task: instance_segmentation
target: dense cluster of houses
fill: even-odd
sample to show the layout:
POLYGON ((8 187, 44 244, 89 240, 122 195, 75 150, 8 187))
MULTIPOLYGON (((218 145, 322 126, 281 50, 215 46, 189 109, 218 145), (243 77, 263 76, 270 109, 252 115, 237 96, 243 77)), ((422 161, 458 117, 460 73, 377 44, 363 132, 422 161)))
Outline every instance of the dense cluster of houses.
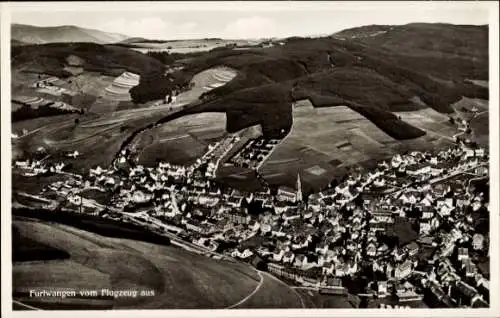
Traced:
POLYGON ((253 169, 258 169, 265 161, 269 157, 273 150, 279 143, 281 139, 267 139, 263 137, 261 137, 254 139, 250 139, 244 147, 236 154, 230 159, 231 163, 237 166, 253 169))
MULTIPOLYGON (((481 272, 478 265, 489 253, 488 233, 478 230, 477 221, 489 214, 488 195, 476 189, 472 180, 488 177, 488 154, 482 149, 472 149, 463 144, 437 153, 419 152, 393 156, 391 160, 379 163, 375 170, 350 172, 340 183, 306 197, 302 192, 301 177, 298 173, 295 189, 284 187, 249 193, 223 186, 215 181, 215 172, 221 158, 225 156, 239 137, 231 136, 210 147, 206 154, 191 166, 180 166, 161 162, 153 169, 130 163, 126 150, 108 170, 98 167, 90 170, 84 184, 86 188, 97 188, 114 194, 108 206, 142 222, 148 218, 163 225, 163 229, 200 247, 267 268, 273 275, 331 294, 355 293, 380 298, 395 297, 400 305, 424 299, 435 299, 436 306, 487 306, 489 299, 488 273, 481 272)), ((278 141, 260 141, 244 148, 255 154, 278 141)), ((68 200, 78 200, 73 196, 68 196, 68 200)))

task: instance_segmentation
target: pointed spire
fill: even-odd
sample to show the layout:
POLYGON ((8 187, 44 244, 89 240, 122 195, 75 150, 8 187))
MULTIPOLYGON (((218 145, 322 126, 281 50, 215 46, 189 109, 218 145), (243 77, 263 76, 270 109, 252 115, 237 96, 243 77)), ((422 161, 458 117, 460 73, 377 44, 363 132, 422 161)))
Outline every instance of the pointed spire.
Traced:
POLYGON ((302 200, 303 202, 302 188, 300 176, 300 174, 298 171, 297 176, 297 195, 296 193, 297 201, 301 202, 302 200))

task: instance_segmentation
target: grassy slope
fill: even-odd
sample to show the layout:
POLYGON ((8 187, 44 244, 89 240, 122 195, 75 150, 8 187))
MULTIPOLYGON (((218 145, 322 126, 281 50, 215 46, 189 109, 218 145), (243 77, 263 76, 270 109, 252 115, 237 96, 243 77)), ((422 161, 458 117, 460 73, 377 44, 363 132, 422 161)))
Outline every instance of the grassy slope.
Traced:
POLYGON ((302 304, 303 300, 301 298, 296 292, 287 285, 274 277, 266 273, 262 273, 264 280, 262 285, 258 291, 244 303, 236 308, 302 308, 302 304))
MULTIPOLYGON (((42 286, 61 287, 72 286, 76 288, 133 288, 154 289, 157 296, 146 299, 139 299, 136 303, 130 299, 121 302, 114 302, 115 308, 219 308, 229 306, 236 303, 248 295, 257 285, 259 278, 255 271, 242 264, 219 261, 192 254, 176 248, 128 240, 108 238, 65 226, 40 222, 22 221, 14 221, 22 235, 52 247, 68 251, 72 257, 67 261, 51 261, 39 263, 14 263, 14 290, 42 286)), ((297 298, 288 298, 282 285, 266 282, 266 289, 283 303, 292 307, 297 298)), ((255 305, 260 306, 258 301, 255 305)))

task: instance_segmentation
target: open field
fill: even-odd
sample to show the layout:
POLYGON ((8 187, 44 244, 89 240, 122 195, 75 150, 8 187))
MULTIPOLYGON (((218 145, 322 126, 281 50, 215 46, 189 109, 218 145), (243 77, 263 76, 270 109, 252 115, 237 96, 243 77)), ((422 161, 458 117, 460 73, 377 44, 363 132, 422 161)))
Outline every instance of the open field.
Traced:
POLYGON ((121 43, 128 43, 132 49, 144 53, 152 51, 166 51, 170 53, 177 53, 182 54, 200 52, 205 52, 220 47, 233 44, 240 46, 249 45, 256 45, 260 41, 242 40, 207 39, 180 40, 172 41, 150 42, 141 41, 139 38, 137 41, 131 42, 127 40, 121 43))
POLYGON ((405 121, 426 131, 428 137, 441 137, 448 138, 454 135, 457 131, 456 126, 448 122, 449 116, 439 113, 431 108, 427 108, 418 111, 408 112, 401 112, 395 113, 399 116, 405 121))
POLYGON ((44 126, 51 126, 54 122, 58 122, 68 120, 73 120, 79 116, 78 114, 66 114, 62 115, 47 117, 43 117, 17 122, 12 123, 12 133, 16 133, 18 136, 23 134, 23 130, 27 133, 31 133, 44 126))
POLYGON ((237 71, 231 68, 222 66, 217 66, 202 71, 194 75, 190 82, 191 88, 187 91, 180 93, 176 98, 175 104, 181 104, 190 103, 198 100, 200 96, 208 91, 221 87, 225 85, 230 81, 237 76, 237 71))
POLYGON ((177 164, 188 164, 201 157, 206 150, 209 144, 221 138, 225 135, 225 115, 218 113, 203 113, 201 114, 189 115, 179 118, 146 131, 137 136, 134 140, 133 144, 139 154, 139 163, 150 166, 155 164, 157 159, 177 164))
POLYGON ((241 305, 235 308, 306 308, 302 305, 303 301, 298 293, 288 285, 269 274, 264 272, 260 272, 264 278, 262 285, 256 293, 241 305))
MULTIPOLYGON (((14 292, 21 293, 27 289, 47 287, 49 281, 52 288, 64 288, 70 286, 75 289, 85 288, 90 289, 151 289, 155 291, 155 297, 122 298, 112 302, 113 308, 225 308, 237 303, 255 290, 260 279, 256 271, 243 264, 211 259, 169 246, 163 246, 142 242, 104 237, 63 225, 23 220, 14 221, 21 235, 49 246, 70 252, 70 260, 21 263, 14 263, 14 292)), ((271 278, 266 278, 260 288, 242 307, 297 307, 301 304, 289 287, 271 278)), ((32 298, 28 304, 37 305, 32 298)))
POLYGON ((415 139, 398 141, 385 133, 362 115, 345 106, 340 106, 325 108, 314 108, 306 102, 302 101, 293 109, 294 123, 290 133, 276 149, 260 170, 265 179, 272 184, 286 184, 292 187, 295 183, 297 171, 301 173, 302 182, 305 187, 316 189, 324 187, 335 177, 344 173, 346 168, 353 165, 363 165, 374 160, 380 160, 391 156, 400 150, 409 149, 415 145, 429 148, 448 140, 456 131, 454 127, 446 122, 448 117, 428 108, 411 112, 401 112, 395 113, 414 126, 426 130, 428 134, 415 139))

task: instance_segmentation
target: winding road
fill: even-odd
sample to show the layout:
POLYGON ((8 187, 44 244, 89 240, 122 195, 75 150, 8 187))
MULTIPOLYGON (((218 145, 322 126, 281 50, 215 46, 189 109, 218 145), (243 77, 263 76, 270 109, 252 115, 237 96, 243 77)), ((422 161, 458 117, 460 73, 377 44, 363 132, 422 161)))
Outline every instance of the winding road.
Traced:
POLYGON ((258 292, 262 285, 264 281, 264 278, 260 271, 257 270, 260 280, 255 289, 248 295, 244 298, 238 302, 232 305, 225 308, 226 309, 231 309, 236 307, 244 303, 249 299, 256 293, 258 292))

